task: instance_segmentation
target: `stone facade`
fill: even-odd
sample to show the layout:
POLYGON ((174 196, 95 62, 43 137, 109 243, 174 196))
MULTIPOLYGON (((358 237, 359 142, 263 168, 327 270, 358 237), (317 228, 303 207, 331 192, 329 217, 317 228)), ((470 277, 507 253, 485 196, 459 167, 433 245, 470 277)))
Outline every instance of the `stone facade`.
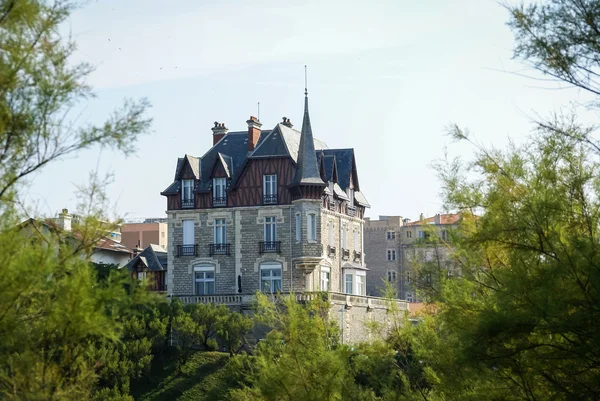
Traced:
POLYGON ((412 302, 420 302, 414 284, 416 266, 424 262, 437 261, 452 274, 452 267, 450 261, 450 255, 452 251, 449 232, 457 228, 459 215, 437 215, 426 219, 422 215, 418 221, 412 222, 399 216, 379 216, 379 220, 365 219, 365 247, 367 255, 366 263, 369 267, 369 278, 367 282, 367 295, 382 296, 388 281, 396 291, 398 298, 412 302), (395 251, 395 260, 389 257, 388 251, 395 251))
POLYGON ((363 220, 327 210, 322 208, 319 201, 296 201, 291 205, 229 208, 225 209, 204 209, 169 211, 168 226, 168 261, 167 288, 170 295, 181 296, 196 295, 194 289, 194 266, 214 266, 215 276, 215 294, 252 294, 260 289, 260 265, 278 262, 282 267, 282 292, 323 290, 344 292, 342 270, 364 267, 363 238, 363 220), (264 241, 265 217, 275 217, 277 222, 277 239, 280 243, 279 252, 259 253, 259 242, 264 241), (226 241, 230 248, 230 254, 209 255, 209 245, 214 243, 214 219, 226 219, 226 241), (183 220, 194 220, 194 243, 197 247, 196 255, 178 256, 178 246, 183 245, 183 220), (308 219, 310 214, 315 214, 317 239, 308 240, 308 219), (321 272, 330 269, 329 288, 321 288, 321 272), (297 241, 296 215, 300 217, 300 241, 297 241), (347 249, 349 258, 342 258, 342 249, 347 249), (346 226, 346 247, 344 248, 342 238, 346 226), (241 293, 238 287, 238 277, 241 277, 241 293), (355 267, 343 267, 347 263, 353 263, 355 267), (310 267, 304 266, 307 259, 310 267), (330 239, 330 226, 333 233, 330 239), (336 248, 330 253, 329 248, 336 248))

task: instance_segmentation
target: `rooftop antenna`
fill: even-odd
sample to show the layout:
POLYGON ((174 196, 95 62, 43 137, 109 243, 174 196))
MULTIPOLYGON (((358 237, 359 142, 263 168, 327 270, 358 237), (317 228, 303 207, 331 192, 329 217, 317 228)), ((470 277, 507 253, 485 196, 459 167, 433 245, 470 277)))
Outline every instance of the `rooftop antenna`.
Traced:
POLYGON ((304 66, 305 72, 305 96, 307 96, 307 71, 307 67, 306 65, 304 66))
POLYGON ((258 102, 257 105, 257 118, 260 122, 260 102, 258 102))

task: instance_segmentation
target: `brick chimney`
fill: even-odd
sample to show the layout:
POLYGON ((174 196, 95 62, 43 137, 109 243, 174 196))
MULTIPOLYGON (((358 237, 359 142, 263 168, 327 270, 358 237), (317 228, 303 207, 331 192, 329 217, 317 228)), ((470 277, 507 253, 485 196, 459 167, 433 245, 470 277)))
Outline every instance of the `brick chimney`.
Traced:
POLYGON ((229 131, 227 127, 226 128, 224 123, 218 123, 216 120, 214 123, 214 127, 211 129, 213 133, 213 146, 217 144, 228 132, 229 131))
POLYGON ((250 116, 250 120, 247 120, 248 128, 248 151, 253 151, 259 139, 261 132, 261 127, 262 125, 256 117, 250 116))

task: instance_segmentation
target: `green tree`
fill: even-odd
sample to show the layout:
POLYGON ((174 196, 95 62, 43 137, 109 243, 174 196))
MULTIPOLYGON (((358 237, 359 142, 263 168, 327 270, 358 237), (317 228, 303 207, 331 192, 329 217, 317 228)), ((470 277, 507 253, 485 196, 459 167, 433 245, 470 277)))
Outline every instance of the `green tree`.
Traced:
POLYGON ((76 117, 69 113, 78 102, 93 95, 84 80, 91 69, 87 64, 74 64, 69 60, 76 46, 71 40, 60 36, 58 29, 77 5, 72 1, 0 0, 0 277, 0 398, 11 400, 87 400, 96 383, 96 344, 118 340, 122 323, 119 319, 124 300, 128 298, 122 283, 115 279, 100 286, 96 279, 96 272, 88 266, 93 244, 106 228, 98 222, 106 219, 98 202, 104 200, 98 181, 91 181, 89 207, 75 237, 40 224, 20 225, 23 215, 18 213, 16 202, 22 185, 30 174, 59 158, 96 145, 113 147, 126 153, 130 151, 138 135, 148 130, 151 121, 144 117, 147 101, 127 102, 99 126, 77 124, 76 117))
POLYGON ((240 352, 247 342, 246 337, 255 325, 253 319, 241 313, 230 312, 226 315, 221 317, 218 323, 218 334, 220 339, 224 344, 231 357, 232 356, 240 352))
POLYGON ((594 400, 600 397, 600 374, 598 309, 600 305, 599 242, 600 195, 599 164, 597 156, 581 140, 578 126, 564 127, 570 136, 541 128, 530 142, 503 152, 480 149, 474 164, 467 169, 440 169, 448 207, 466 212, 456 244, 456 259, 461 267, 462 279, 449 281, 443 285, 438 322, 439 333, 446 342, 443 347, 452 347, 461 365, 479 369, 494 378, 491 382, 511 393, 510 399, 594 400), (481 217, 472 217, 477 210, 481 217))

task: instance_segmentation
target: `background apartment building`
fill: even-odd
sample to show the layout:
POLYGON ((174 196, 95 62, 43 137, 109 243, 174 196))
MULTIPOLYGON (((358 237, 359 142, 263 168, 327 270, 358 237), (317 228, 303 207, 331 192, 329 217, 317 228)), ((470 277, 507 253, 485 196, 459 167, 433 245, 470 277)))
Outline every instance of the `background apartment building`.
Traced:
POLYGON ((453 267, 449 257, 452 251, 450 236, 451 230, 456 229, 460 218, 459 214, 437 214, 426 219, 422 214, 417 221, 412 222, 399 216, 379 216, 378 220, 365 219, 364 233, 365 241, 365 262, 369 269, 367 284, 367 295, 383 296, 386 288, 386 282, 391 284, 396 291, 398 298, 412 302, 420 301, 416 287, 417 280, 427 280, 427 277, 418 277, 419 270, 426 264, 437 266, 449 275, 454 274, 453 267))
POLYGON ((154 218, 150 219, 144 219, 140 222, 129 222, 121 226, 121 242, 129 248, 146 248, 152 244, 161 246, 162 248, 167 249, 168 245, 168 226, 166 218, 154 218))

